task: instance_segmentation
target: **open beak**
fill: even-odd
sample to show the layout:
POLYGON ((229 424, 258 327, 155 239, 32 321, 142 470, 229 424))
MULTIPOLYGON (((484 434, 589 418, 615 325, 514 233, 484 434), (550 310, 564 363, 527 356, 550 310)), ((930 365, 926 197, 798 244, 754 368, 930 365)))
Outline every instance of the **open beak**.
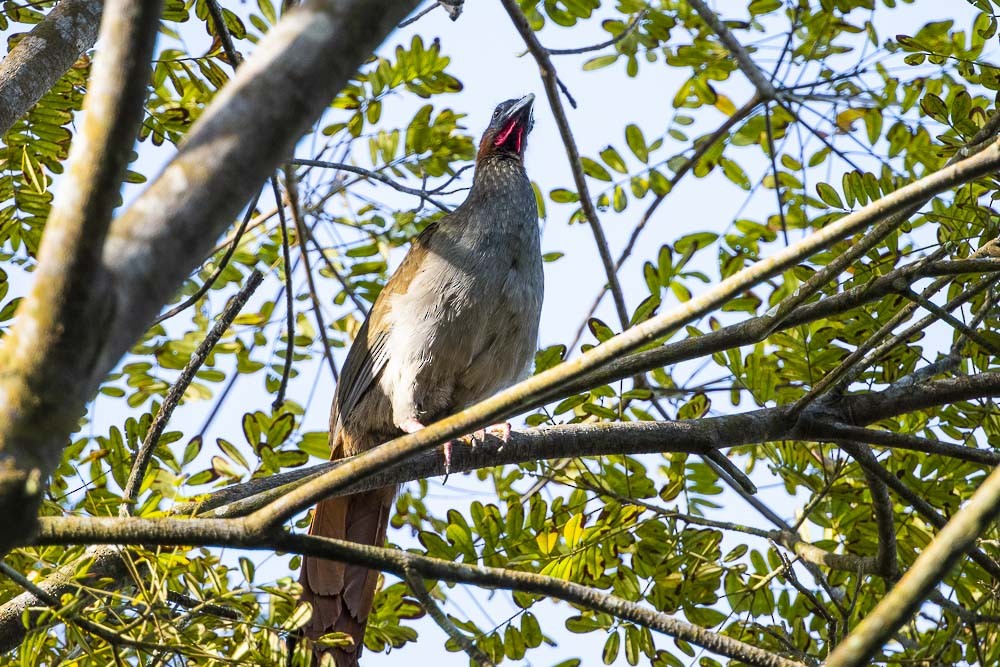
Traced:
POLYGON ((516 102, 504 115, 503 122, 505 124, 510 120, 516 118, 524 124, 528 126, 528 120, 530 119, 535 96, 529 93, 516 102))
POLYGON ((505 145, 512 148, 518 154, 522 154, 526 136, 530 131, 533 123, 532 110, 534 95, 529 93, 511 106, 498 121, 500 129, 496 135, 493 142, 496 147, 505 145))

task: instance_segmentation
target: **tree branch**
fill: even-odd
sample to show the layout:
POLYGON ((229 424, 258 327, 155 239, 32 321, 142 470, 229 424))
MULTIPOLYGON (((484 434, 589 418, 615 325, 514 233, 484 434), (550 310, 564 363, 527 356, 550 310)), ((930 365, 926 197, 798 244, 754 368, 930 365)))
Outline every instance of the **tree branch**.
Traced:
POLYGON ((301 158, 289 159, 289 164, 301 166, 316 167, 354 173, 383 183, 402 193, 415 196, 432 204, 443 212, 450 212, 451 208, 430 196, 427 191, 408 187, 401 184, 382 173, 348 164, 301 158))
POLYGON ((494 664, 482 650, 478 648, 472 639, 461 632, 438 605, 428 591, 420 574, 409 568, 406 571, 405 580, 413 593, 427 613, 444 632, 462 648, 473 662, 482 667, 494 667, 494 664))
POLYGON ((219 318, 193 354, 166 396, 162 405, 153 419, 145 438, 135 456, 130 474, 123 492, 121 509, 122 515, 132 515, 133 505, 139 493, 146 470, 161 436, 171 416, 197 372, 263 279, 261 271, 253 270, 249 276, 246 284, 228 303, 219 318))
POLYGON ((92 374, 92 365, 107 332, 102 325, 118 305, 107 295, 110 279, 101 262, 101 250, 140 123, 159 18, 160 3, 135 0, 110 0, 101 25, 102 50, 93 64, 79 132, 71 147, 66 175, 46 223, 31 291, 18 308, 14 324, 0 351, 0 514, 9 522, 0 539, 0 554, 5 553, 11 543, 31 530, 47 477, 58 461, 66 437, 78 423, 80 411, 102 375, 92 374))
POLYGON ((565 148, 579 197, 581 206, 591 228, 606 275, 609 288, 612 294, 620 324, 623 329, 628 328, 630 320, 624 296, 618 278, 616 268, 588 188, 578 149, 560 98, 558 77, 547 50, 541 45, 524 14, 515 0, 501 0, 502 4, 538 65, 544 88, 565 148))
POLYGON ((36 544, 96 543, 107 542, 135 544, 153 543, 182 546, 226 546, 303 554, 381 570, 405 578, 408 571, 417 573, 424 578, 526 592, 563 600, 582 607, 600 611, 699 646, 718 654, 758 667, 804 667, 801 663, 787 659, 726 636, 709 631, 648 608, 576 583, 537 574, 501 568, 478 566, 415 555, 408 552, 307 535, 273 532, 259 538, 246 530, 246 524, 233 521, 213 521, 215 530, 191 530, 199 522, 132 519, 123 525, 118 519, 42 517, 36 544))
MULTIPOLYGON (((686 323, 711 311, 732 297, 793 265, 820 249, 828 247, 840 239, 934 194, 994 171, 1000 164, 1000 143, 994 142, 990 148, 972 157, 905 186, 859 210, 830 223, 805 238, 746 268, 673 309, 636 325, 576 358, 536 375, 452 416, 440 420, 420 431, 402 436, 371 450, 289 493, 257 512, 253 519, 268 525, 277 525, 305 508, 347 486, 447 440, 500 421, 531 407, 535 407, 566 393, 564 387, 606 363, 675 330, 686 323)), ((771 316, 772 328, 781 321, 771 316)))
POLYGON ((855 667, 867 664, 896 631, 903 626, 944 577, 948 575, 960 557, 971 549, 979 535, 990 527, 1000 514, 1000 469, 996 469, 986 479, 968 502, 964 505, 920 554, 910 568, 867 617, 862 620, 826 661, 826 667, 855 667))
POLYGON ((6 135, 16 121, 29 111, 75 63, 85 51, 93 46, 98 34, 104 2, 100 0, 62 0, 51 12, 14 46, 0 64, 0 136, 6 135))

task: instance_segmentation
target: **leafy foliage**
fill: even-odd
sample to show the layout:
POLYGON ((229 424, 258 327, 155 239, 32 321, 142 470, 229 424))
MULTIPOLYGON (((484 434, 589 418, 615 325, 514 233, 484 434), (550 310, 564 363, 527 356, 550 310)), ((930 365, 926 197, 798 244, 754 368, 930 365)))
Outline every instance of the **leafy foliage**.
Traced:
MULTIPOLYGON (((620 275, 628 281, 629 322, 593 313, 575 342, 569 327, 545 335, 556 343, 537 353, 539 373, 774 253, 787 244, 942 167, 969 144, 995 112, 1000 70, 987 59, 997 31, 997 2, 968 2, 970 21, 936 20, 907 35, 886 34, 903 4, 894 0, 826 0, 817 3, 758 0, 723 19, 784 96, 739 108, 749 94, 732 53, 686 1, 520 0, 521 8, 541 38, 584 40, 599 27, 613 43, 558 63, 584 78, 675 76, 676 89, 661 88, 662 128, 639 127, 624 104, 598 141, 583 145, 580 163, 605 226, 630 225, 638 236, 685 179, 705 197, 748 198, 732 221, 702 220, 671 238, 647 236, 622 256, 620 275)), ((53 477, 44 511, 52 515, 117 516, 131 464, 174 385, 221 309, 254 268, 271 276, 183 391, 178 420, 157 439, 133 512, 142 517, 161 517, 178 503, 229 485, 301 467, 326 454, 325 405, 329 380, 318 380, 325 338, 341 360, 404 245, 441 213, 427 202, 467 183, 476 140, 465 126, 463 85, 448 67, 475 54, 450 52, 418 22, 365 63, 299 148, 316 160, 340 160, 362 171, 296 168, 307 238, 291 230, 294 266, 282 262, 282 232, 266 195, 258 202, 244 234, 231 233, 180 290, 177 301, 197 296, 191 308, 150 328, 120 368, 107 377, 53 477), (416 202, 363 175, 366 170, 424 192, 416 202), (295 391, 278 407, 254 398, 276 394, 287 365, 295 391), (302 254, 310 258, 324 324, 317 323, 302 254), (285 277, 292 285, 293 331, 285 325, 285 277)), ((441 505, 429 480, 410 485, 397 497, 390 541, 436 559, 542 574, 594 588, 796 660, 820 662, 883 597, 893 577, 864 567, 881 549, 872 482, 859 464, 834 443, 795 440, 732 448, 733 459, 761 486, 773 486, 762 499, 789 527, 735 514, 741 504, 714 467, 692 454, 587 457, 481 469, 469 481, 476 493, 441 505), (765 532, 786 529, 812 550, 843 557, 858 567, 826 567, 765 532)), ((307 619, 296 605, 298 556, 276 566, 260 553, 151 547, 127 549, 125 588, 84 580, 79 593, 25 616, 29 631, 10 664, 134 662, 174 659, 176 664, 286 664, 286 641, 307 619), (83 628, 80 618, 128 639, 113 645, 83 628)), ((528 426, 702 418, 798 402, 913 302, 902 289, 889 296, 782 330, 756 343, 703 354, 634 379, 563 396, 524 418, 528 426)), ((430 582, 455 627, 497 664, 532 660, 559 635, 581 635, 581 643, 558 646, 563 664, 683 665, 720 663, 684 641, 579 605, 552 605, 533 592, 504 593, 516 612, 500 624, 464 613, 446 583, 430 582)), ((86 56, 5 137, 0 153, 0 325, 6 325, 23 295, 86 90, 86 56)), ((233 71, 205 2, 168 2, 131 183, 143 183, 183 138, 233 71)), ((965 328, 938 316, 852 366, 838 393, 860 393, 899 383, 935 363, 935 376, 997 371, 1000 325, 995 275, 950 275, 930 299, 954 312, 965 328)), ((925 258, 966 258, 998 236, 995 176, 978 179, 935 198, 810 299, 819 303, 925 258)), ((995 583, 980 563, 969 560, 956 569, 879 660, 946 664, 1000 663, 995 583)), ((949 517, 968 499, 988 471, 983 465, 934 454, 879 450, 880 465, 938 512, 949 517)), ((989 450, 1000 448, 1000 412, 992 400, 946 403, 884 420, 876 428, 989 450)), ((858 241, 849 237, 720 307, 713 315, 671 336, 694 340, 730 324, 765 315, 858 241)), ((441 643, 406 584, 388 577, 378 595, 365 641, 371 651, 406 650, 411 642, 441 643)), ((938 530, 907 496, 891 495, 896 550, 903 572, 938 530)), ((559 171, 536 185, 548 227, 587 222, 570 174, 559 171)), ((281 19, 271 0, 253 6, 226 2, 225 26, 244 55, 281 19)), ((4 561, 37 583, 69 563, 83 573, 90 564, 80 548, 21 548, 4 561)), ((11 5, 0 11, 0 28, 24 31, 42 17, 35 9, 11 5)), ((999 559, 997 528, 989 528, 979 547, 999 559)), ((567 247, 546 256, 555 272, 576 255, 567 247)), ((2 579, 0 602, 23 592, 15 582, 2 579)), ((298 645, 295 664, 308 664, 308 647, 298 645)), ((926 314, 921 310, 895 329, 897 333, 926 314)))

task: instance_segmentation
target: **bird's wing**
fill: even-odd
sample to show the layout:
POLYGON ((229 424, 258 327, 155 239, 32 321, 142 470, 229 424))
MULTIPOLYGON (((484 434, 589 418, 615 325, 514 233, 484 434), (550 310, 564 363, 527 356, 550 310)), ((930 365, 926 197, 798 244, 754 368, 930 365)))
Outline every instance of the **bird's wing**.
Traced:
POLYGON ((370 390, 385 367, 388 360, 388 337, 389 331, 388 298, 395 293, 405 292, 413 278, 423 265, 431 239, 438 227, 437 223, 431 223, 414 239, 409 251, 401 264, 391 277, 377 298, 368 317, 360 329, 348 353, 341 375, 331 410, 330 426, 331 432, 330 442, 334 443, 344 415, 349 414, 358 404, 366 392, 370 390))

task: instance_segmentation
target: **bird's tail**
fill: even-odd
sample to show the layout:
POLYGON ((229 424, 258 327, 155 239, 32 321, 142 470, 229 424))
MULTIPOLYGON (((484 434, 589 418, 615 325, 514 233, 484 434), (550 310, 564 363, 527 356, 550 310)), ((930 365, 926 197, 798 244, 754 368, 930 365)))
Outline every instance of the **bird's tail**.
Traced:
MULTIPOLYGON (((372 605, 379 573, 363 567, 310 557, 304 557, 300 578, 303 589, 301 600, 312 603, 312 618, 303 629, 304 635, 313 641, 328 633, 341 632, 353 638, 353 645, 345 648, 315 649, 317 659, 324 652, 331 653, 337 667, 355 667, 362 651, 366 624, 372 605)), ((309 532, 313 535, 346 540, 361 544, 380 546, 384 545, 395 489, 387 488, 327 499, 318 502, 309 532)))

